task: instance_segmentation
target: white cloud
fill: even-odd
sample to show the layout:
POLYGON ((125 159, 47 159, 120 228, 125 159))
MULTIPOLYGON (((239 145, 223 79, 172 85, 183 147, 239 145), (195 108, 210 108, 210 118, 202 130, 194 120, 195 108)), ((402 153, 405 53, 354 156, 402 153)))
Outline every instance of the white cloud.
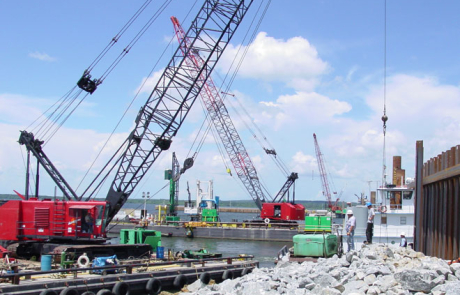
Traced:
POLYGON ((300 174, 310 173, 311 171, 315 171, 318 169, 317 162, 316 158, 314 156, 305 154, 299 150, 292 158, 291 164, 292 168, 292 170, 297 172, 300 174))
POLYGON ((133 94, 137 94, 137 93, 141 94, 145 93, 150 94, 153 90, 157 84, 164 71, 164 69, 162 69, 158 71, 153 73, 154 74, 149 77, 145 78, 143 78, 141 83, 140 84, 136 89, 133 94))
MULTIPOLYGON (((329 65, 319 57, 316 48, 309 43, 309 41, 301 37, 294 37, 287 40, 277 39, 268 36, 266 32, 260 32, 252 43, 239 70, 239 75, 245 78, 251 78, 270 82, 279 81, 286 83, 297 89, 311 90, 314 86, 318 84, 318 78, 329 70, 329 65)), ((218 66, 223 69, 227 70, 230 66, 234 57, 240 49, 242 53, 245 48, 229 45, 225 53, 218 66)))
POLYGON ((47 109, 52 103, 51 101, 46 99, 33 97, 27 97, 22 95, 10 94, 0 94, 0 120, 18 124, 30 122, 41 115, 40 109, 42 108, 47 109))
POLYGON ((271 122, 276 128, 280 128, 284 125, 290 125, 288 126, 310 123, 318 124, 331 121, 335 117, 343 114, 351 110, 351 105, 346 102, 331 99, 318 93, 312 92, 308 93, 304 92, 297 92, 296 94, 290 95, 282 95, 277 99, 276 103, 270 102, 261 102, 266 108, 264 109, 273 114, 273 118, 275 118, 275 122, 271 122))
POLYGON ((56 61, 57 59, 48 55, 49 54, 37 52, 31 52, 33 53, 29 53, 29 57, 43 61, 52 62, 56 61))

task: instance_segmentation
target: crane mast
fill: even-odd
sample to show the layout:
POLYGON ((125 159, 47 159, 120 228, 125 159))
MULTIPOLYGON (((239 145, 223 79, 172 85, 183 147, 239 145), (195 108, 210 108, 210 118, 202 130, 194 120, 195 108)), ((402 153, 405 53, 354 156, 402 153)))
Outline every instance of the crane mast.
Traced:
POLYGON ((141 108, 135 122, 136 126, 128 138, 128 147, 122 156, 119 168, 106 198, 109 204, 108 221, 110 221, 121 208, 142 178, 162 151, 169 149, 172 139, 176 134, 215 66, 253 1, 251 0, 206 0, 185 36, 190 43, 186 51, 182 41, 149 97, 145 105, 141 108), (188 56, 198 51, 204 55, 203 62, 196 74, 186 62, 188 56))
MULTIPOLYGON (((203 102, 213 124, 218 133, 238 176, 254 201, 256 205, 261 211, 261 218, 268 222, 272 221, 291 222, 291 220, 303 220, 305 215, 305 208, 300 204, 289 203, 281 200, 298 177, 298 173, 291 173, 286 182, 275 198, 268 203, 264 194, 255 168, 237 131, 231 119, 227 109, 211 77, 209 77, 204 84, 203 89, 200 94, 203 102)), ((190 50, 191 42, 185 34, 178 20, 174 16, 171 19, 173 23, 176 35, 181 46, 182 52, 192 52, 185 61, 189 67, 188 70, 196 76, 200 75, 199 70, 203 65, 204 61, 199 51, 190 50)))
POLYGON ((336 200, 335 203, 332 203, 331 192, 327 176, 327 172, 325 166, 323 156, 320 150, 320 149, 315 132, 313 135, 314 138, 315 150, 318 164, 320 176, 323 189, 323 194, 326 198, 328 203, 328 207, 332 210, 334 211, 340 209, 337 205, 339 199, 336 200))
MULTIPOLYGON (((260 210, 266 199, 263 193, 257 172, 235 127, 230 117, 227 109, 220 96, 217 88, 211 78, 208 78, 204 84, 203 89, 200 94, 206 109, 219 135, 238 176, 254 200, 260 210)), ((185 61, 189 67, 188 70, 195 76, 199 76, 199 70, 205 62, 200 55, 199 51, 191 51, 192 42, 186 35, 179 22, 176 17, 171 17, 177 38, 181 45, 181 50, 185 52, 190 51, 187 59, 185 61)))

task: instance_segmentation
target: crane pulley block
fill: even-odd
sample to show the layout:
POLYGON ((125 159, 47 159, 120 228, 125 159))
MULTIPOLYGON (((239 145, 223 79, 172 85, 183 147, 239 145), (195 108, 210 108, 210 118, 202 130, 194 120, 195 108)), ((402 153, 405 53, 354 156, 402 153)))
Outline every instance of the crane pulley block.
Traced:
POLYGON ((83 90, 91 94, 96 90, 98 85, 102 82, 97 79, 91 79, 91 75, 85 69, 85 71, 83 75, 79 80, 77 83, 77 86, 83 90))

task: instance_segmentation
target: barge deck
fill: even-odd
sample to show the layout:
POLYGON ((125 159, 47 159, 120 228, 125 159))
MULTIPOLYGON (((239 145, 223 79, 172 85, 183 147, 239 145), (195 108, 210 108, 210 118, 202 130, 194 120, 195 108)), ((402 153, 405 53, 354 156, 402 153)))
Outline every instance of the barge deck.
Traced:
POLYGON ((111 294, 119 295, 132 294, 157 294, 164 290, 179 290, 186 285, 194 282, 199 279, 206 285, 212 280, 219 282, 229 278, 242 276, 250 272, 259 265, 258 261, 252 260, 253 256, 217 258, 190 260, 168 261, 150 263, 120 265, 92 268, 78 268, 43 271, 9 273, 0 275, 0 293, 28 295, 81 294, 111 294), (103 270, 120 273, 102 275, 94 274, 94 270, 103 270), (105 292, 100 290, 108 290, 105 292))
MULTIPOLYGON (((305 225, 291 224, 269 224, 233 223, 220 223, 210 224, 207 226, 189 226, 184 222, 176 222, 176 223, 148 225, 148 229, 159 231, 168 236, 179 237, 187 237, 191 230, 193 237, 200 238, 225 239, 244 240, 275 241, 292 242, 292 237, 298 234, 305 233, 305 225)), ((126 224, 110 226, 109 234, 117 234, 122 228, 127 228, 126 224)))

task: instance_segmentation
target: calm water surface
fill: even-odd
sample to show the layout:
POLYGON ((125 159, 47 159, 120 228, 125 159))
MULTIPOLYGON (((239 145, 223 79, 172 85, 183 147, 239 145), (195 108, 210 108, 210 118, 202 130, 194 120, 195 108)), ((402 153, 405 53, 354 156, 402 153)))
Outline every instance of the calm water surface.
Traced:
MULTIPOLYGON (((274 262, 278 252, 285 244, 289 247, 293 246, 292 242, 255 241, 239 240, 210 239, 198 238, 173 237, 162 237, 162 245, 165 249, 165 253, 169 248, 174 252, 186 250, 198 250, 202 248, 206 249, 211 253, 221 253, 224 257, 233 256, 237 256, 241 254, 255 255, 255 259, 259 261, 259 266, 271 268, 275 266, 274 262)), ((221 212, 220 217, 222 222, 230 222, 234 220, 241 222, 244 220, 251 220, 257 216, 257 213, 241 213, 221 212)), ((147 206, 147 212, 150 214, 154 214, 154 205, 149 206, 149 203, 147 206)), ((178 215, 181 217, 181 220, 188 220, 181 210, 178 215)), ((136 205, 132 209, 143 209, 143 206, 139 207, 137 203, 132 205, 136 205)), ((115 238, 114 242, 118 242, 115 238)), ((126 206, 125 206, 125 208, 131 208, 126 206)))

